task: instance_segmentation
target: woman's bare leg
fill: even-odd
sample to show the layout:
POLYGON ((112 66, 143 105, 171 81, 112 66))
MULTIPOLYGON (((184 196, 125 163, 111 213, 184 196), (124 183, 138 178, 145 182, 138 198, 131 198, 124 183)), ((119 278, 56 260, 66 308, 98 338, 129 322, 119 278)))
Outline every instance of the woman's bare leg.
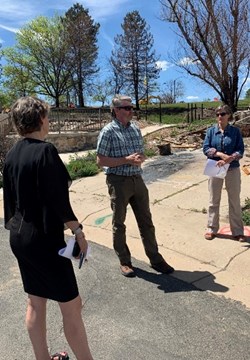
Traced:
POLYGON ((93 360, 88 344, 87 337, 82 317, 81 311, 82 307, 82 301, 79 295, 78 297, 68 302, 64 303, 59 303, 60 308, 62 313, 63 319, 64 332, 67 340, 74 354, 78 360, 93 360))
POLYGON ((48 350, 46 335, 46 307, 47 299, 32 295, 28 295, 28 303, 26 315, 26 324, 29 335, 33 348, 35 355, 36 360, 51 360, 48 350))

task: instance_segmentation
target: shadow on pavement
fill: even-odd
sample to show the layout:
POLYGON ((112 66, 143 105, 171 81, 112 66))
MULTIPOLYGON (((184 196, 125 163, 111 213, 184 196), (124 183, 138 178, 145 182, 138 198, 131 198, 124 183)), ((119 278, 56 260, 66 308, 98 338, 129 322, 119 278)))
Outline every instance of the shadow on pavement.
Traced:
MULTIPOLYGON (((229 234, 223 234, 217 233, 216 236, 216 238, 224 239, 228 240, 232 240, 238 242, 238 241, 236 238, 229 234)), ((250 243, 250 238, 249 236, 245 236, 246 241, 241 244, 247 243, 250 243)))
POLYGON ((199 291, 209 290, 215 292, 228 292, 229 288, 215 282, 215 276, 211 273, 207 271, 192 271, 194 272, 176 270, 173 276, 166 275, 149 272, 137 267, 134 267, 135 272, 137 277, 152 283, 158 285, 158 289, 163 291, 166 293, 176 292, 199 291), (203 290, 198 289, 194 284, 194 283, 199 281, 204 281, 203 290), (178 286, 176 281, 178 278, 178 286), (184 280, 181 279, 188 279, 184 280))

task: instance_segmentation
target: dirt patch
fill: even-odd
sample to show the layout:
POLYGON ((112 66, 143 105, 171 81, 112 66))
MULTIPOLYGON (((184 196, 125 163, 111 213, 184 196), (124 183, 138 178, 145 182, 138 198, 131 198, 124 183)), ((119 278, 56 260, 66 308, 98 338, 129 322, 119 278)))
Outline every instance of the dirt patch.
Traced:
POLYGON ((168 155, 164 153, 164 150, 169 151, 175 151, 189 149, 197 149, 202 147, 202 144, 205 137, 205 132, 208 127, 203 127, 190 131, 184 128, 178 127, 165 128, 150 134, 144 135, 145 147, 146 151, 149 151, 156 154, 168 155), (163 154, 161 152, 163 149, 163 154))

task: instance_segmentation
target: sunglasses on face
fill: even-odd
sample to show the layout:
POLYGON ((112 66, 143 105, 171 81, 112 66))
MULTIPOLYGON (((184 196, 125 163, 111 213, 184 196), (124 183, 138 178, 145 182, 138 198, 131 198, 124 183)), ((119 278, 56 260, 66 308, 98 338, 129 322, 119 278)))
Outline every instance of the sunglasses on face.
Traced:
POLYGON ((216 115, 217 117, 222 116, 222 117, 226 115, 228 113, 223 112, 221 113, 217 113, 216 115))
POLYGON ((131 106, 122 106, 117 108, 120 110, 120 109, 124 109, 126 111, 132 111, 133 109, 133 107, 131 106))

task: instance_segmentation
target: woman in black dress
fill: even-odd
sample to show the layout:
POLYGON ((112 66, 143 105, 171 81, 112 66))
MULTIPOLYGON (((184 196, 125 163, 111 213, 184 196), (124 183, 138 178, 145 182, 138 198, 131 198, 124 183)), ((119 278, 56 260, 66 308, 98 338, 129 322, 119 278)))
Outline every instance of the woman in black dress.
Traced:
POLYGON ((16 143, 7 155, 3 171, 4 213, 6 229, 10 230, 10 246, 17 259, 23 283, 24 291, 28 293, 28 304, 26 316, 26 324, 35 354, 36 360, 68 359, 67 355, 59 354, 49 355, 46 337, 46 308, 47 298, 58 302, 62 313, 65 336, 77 360, 92 360, 81 315, 82 302, 79 293, 71 260, 58 255, 58 251, 66 245, 64 238, 64 230, 65 226, 72 230, 82 252, 86 254, 87 242, 81 227, 70 205, 68 186, 72 183, 66 168, 61 160, 55 147, 50 143, 44 141, 49 131, 49 122, 48 118, 49 108, 45 102, 32 97, 22 97, 13 105, 11 113, 13 122, 18 132, 23 138, 16 143))

